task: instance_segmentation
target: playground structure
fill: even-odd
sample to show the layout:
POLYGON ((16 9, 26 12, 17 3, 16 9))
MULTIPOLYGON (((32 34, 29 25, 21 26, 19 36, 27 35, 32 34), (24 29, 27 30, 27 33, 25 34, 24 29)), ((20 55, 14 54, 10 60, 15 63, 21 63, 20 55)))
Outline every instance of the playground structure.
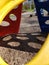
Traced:
POLYGON ((41 31, 44 32, 48 33, 49 31, 49 24, 45 24, 47 23, 45 22, 49 20, 49 16, 44 16, 44 13, 42 16, 41 11, 41 9, 46 10, 48 13, 49 11, 49 0, 47 0, 44 2, 45 1, 41 2, 39 1, 41 0, 34 0, 37 12, 38 16, 39 23, 41 28, 41 31))
MULTIPOLYGON (((3 0, 0 0, 0 36, 4 36, 8 34, 18 33, 19 30, 19 26, 20 26, 21 12, 22 11, 22 3, 24 0, 5 0, 3 1, 3 0), (17 17, 15 19, 11 19, 11 17, 10 17, 11 15, 13 16, 14 15, 17 17), (7 26, 6 25, 2 26, 3 22, 6 24, 5 21, 9 23, 7 26), (3 20, 3 19, 5 19, 3 20), (17 7, 16 6, 17 6, 17 7), (16 7, 16 8, 15 8, 16 7)), ((49 33, 48 36, 42 48, 41 49, 37 54, 32 60, 24 65, 49 65, 49 33), (46 58, 46 61, 45 61, 46 58)), ((49 12, 49 8, 48 7, 49 7, 49 1, 45 1, 45 2, 40 2, 38 0, 34 0, 35 3, 36 9, 37 10, 37 15, 38 15, 39 23, 41 28, 41 31, 44 32, 44 33, 47 32, 48 33, 49 32, 49 25, 48 24, 45 24, 45 21, 49 20, 49 16, 46 17, 42 15, 41 15, 40 9, 42 8, 42 9, 46 9, 49 12)), ((4 60, 0 57, 0 65, 9 65, 6 62, 4 62, 4 60)))

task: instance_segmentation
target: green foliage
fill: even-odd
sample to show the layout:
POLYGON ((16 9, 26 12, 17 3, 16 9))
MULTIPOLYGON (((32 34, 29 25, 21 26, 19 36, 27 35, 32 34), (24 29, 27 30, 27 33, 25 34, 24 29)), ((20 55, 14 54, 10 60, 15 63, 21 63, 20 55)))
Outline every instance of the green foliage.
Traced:
POLYGON ((34 5, 33 3, 31 6, 33 10, 35 6, 34 5))
POLYGON ((33 8, 34 10, 34 5, 32 3, 31 8, 32 9, 30 9, 30 5, 31 4, 27 3, 23 5, 23 10, 28 10, 29 11, 30 10, 30 12, 33 8))

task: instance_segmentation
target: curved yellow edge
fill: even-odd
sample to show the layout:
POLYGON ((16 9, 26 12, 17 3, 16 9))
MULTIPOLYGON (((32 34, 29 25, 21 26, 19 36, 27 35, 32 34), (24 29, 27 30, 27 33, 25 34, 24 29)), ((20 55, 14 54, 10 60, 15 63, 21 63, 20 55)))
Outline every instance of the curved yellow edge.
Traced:
POLYGON ((5 1, 1 0, 0 1, 0 25, 2 21, 9 12, 16 6, 17 6, 24 1, 26 0, 3 0, 5 1))
POLYGON ((0 65, 8 65, 4 60, 0 57, 0 65))
POLYGON ((49 33, 48 36, 44 44, 41 49, 37 54, 31 61, 24 65, 49 65, 49 33))
MULTIPOLYGON (((24 65, 49 65, 49 33, 48 36, 44 44, 41 49, 37 54, 31 61, 24 65)), ((23 2, 25 0, 3 0, 5 1, 1 0, 0 1, 0 24, 2 21, 9 12, 16 6, 23 2)), ((5 62, 4 61, 0 56, 0 65, 9 65, 5 62)))

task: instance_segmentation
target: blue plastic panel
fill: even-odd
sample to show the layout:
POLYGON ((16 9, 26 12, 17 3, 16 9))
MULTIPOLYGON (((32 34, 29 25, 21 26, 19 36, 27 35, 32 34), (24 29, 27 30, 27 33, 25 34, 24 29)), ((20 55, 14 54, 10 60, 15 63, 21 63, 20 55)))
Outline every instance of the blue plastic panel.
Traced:
POLYGON ((34 0, 36 9, 37 10, 37 14, 39 22, 41 29, 41 31, 45 33, 45 32, 49 32, 49 24, 44 23, 48 20, 49 20, 49 16, 48 15, 46 16, 43 15, 41 11, 43 9, 45 9, 48 13, 49 11, 49 0, 47 0, 40 2, 40 0, 34 0))

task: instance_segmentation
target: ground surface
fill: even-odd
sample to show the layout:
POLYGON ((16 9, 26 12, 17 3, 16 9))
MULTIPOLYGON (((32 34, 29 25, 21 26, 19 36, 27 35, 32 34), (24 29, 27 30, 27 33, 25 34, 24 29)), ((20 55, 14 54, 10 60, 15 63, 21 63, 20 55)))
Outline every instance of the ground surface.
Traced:
POLYGON ((21 23, 20 27, 19 34, 14 34, 10 35, 0 38, 0 56, 10 65, 23 65, 28 61, 38 52, 42 45, 45 39, 45 36, 39 33, 41 31, 39 26, 38 21, 36 16, 30 17, 27 15, 23 16, 25 15, 22 15, 21 23))

